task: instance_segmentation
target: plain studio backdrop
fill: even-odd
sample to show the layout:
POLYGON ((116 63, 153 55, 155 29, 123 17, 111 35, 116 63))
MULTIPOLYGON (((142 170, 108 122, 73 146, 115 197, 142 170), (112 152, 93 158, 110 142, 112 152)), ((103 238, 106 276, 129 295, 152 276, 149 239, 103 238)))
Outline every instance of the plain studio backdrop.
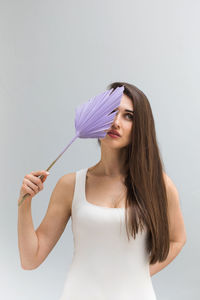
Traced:
MULTIPOLYGON (((106 90, 107 85, 114 81, 126 81, 135 85, 145 93, 150 102, 154 117, 158 141, 167 173, 173 181, 178 189, 187 235, 187 242, 180 254, 165 268, 151 278, 158 300, 197 300, 200 296, 199 258, 200 248, 199 232, 200 190, 200 166, 199 162, 200 144, 200 104, 199 100, 200 52, 200 2, 196 0, 172 0, 166 1, 154 0, 92 1, 0 0, 0 110, 1 150, 0 229, 1 242, 0 253, 0 298, 6 300, 54 300, 59 299, 72 258, 73 250, 73 239, 70 219, 64 232, 56 245, 43 263, 36 270, 22 270, 20 263, 17 236, 17 201, 24 176, 32 171, 46 169, 75 135, 74 117, 76 107, 96 95, 106 90)), ((77 139, 51 169, 42 191, 32 199, 32 213, 35 229, 39 226, 46 212, 52 191, 61 176, 95 164, 100 158, 100 150, 96 139, 77 139)))

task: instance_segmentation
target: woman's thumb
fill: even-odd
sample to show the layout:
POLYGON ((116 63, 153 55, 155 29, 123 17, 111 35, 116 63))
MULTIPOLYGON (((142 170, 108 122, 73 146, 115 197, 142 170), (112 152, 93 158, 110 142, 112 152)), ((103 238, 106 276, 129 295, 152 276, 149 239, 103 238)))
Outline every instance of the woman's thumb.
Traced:
POLYGON ((43 183, 46 179, 49 174, 50 176, 50 173, 46 171, 44 171, 42 175, 43 177, 42 176, 42 181, 43 183))

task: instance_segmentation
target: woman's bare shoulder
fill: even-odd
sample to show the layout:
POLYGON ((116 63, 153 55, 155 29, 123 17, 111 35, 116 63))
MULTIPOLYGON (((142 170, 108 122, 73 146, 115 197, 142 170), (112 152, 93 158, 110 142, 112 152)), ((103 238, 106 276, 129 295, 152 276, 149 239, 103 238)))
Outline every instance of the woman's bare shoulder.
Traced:
MULTIPOLYGON (((76 173, 79 171, 75 171, 75 172, 68 173, 63 175, 59 180, 62 182, 63 182, 63 186, 66 188, 71 189, 73 191, 75 185, 76 177, 76 173)), ((88 167, 88 171, 90 171, 91 167, 88 167)))
POLYGON ((72 172, 70 173, 64 174, 64 175, 60 177, 59 181, 62 183, 63 183, 63 187, 65 190, 66 188, 68 192, 73 192, 74 186, 75 184, 76 172, 72 172))
POLYGON ((178 191, 176 186, 174 182, 167 174, 163 172, 164 179, 166 187, 166 191, 168 196, 168 200, 170 201, 174 201, 174 198, 178 199, 179 197, 178 191))
POLYGON ((172 180, 169 176, 170 175, 167 175, 163 170, 163 177, 167 188, 171 188, 175 186, 173 181, 172 180))
POLYGON ((72 172, 70 173, 65 174, 59 178, 61 179, 59 180, 62 180, 64 182, 76 180, 75 179, 76 172, 72 172))
POLYGON ((65 195, 65 204, 70 210, 70 216, 71 214, 71 208, 73 199, 75 184, 76 172, 73 172, 65 174, 64 175, 60 177, 58 181, 60 182, 60 186, 62 189, 62 194, 65 195))

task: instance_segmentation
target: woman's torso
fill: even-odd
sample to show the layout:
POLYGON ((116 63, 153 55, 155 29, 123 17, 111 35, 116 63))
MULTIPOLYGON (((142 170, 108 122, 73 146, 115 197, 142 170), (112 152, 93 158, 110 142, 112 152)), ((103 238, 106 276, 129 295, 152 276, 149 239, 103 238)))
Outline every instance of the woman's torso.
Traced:
POLYGON ((156 298, 152 284, 149 269, 149 257, 146 248, 146 243, 147 233, 146 229, 142 232, 139 231, 135 240, 132 238, 128 241, 125 225, 125 221, 124 217, 125 211, 125 194, 122 181, 117 183, 117 179, 105 182, 105 179, 90 175, 87 168, 76 171, 76 176, 74 194, 71 210, 71 216, 74 245, 73 259, 68 272, 61 300, 127 300, 155 300, 156 298), (121 194, 121 201, 118 203, 117 195, 121 194), (88 183, 86 177, 88 173, 88 183))

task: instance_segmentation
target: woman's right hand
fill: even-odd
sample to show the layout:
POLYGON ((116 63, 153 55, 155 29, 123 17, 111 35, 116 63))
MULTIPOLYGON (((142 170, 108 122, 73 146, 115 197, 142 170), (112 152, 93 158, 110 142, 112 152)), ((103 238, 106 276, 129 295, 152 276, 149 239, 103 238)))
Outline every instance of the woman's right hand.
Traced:
POLYGON ((18 203, 19 203, 23 196, 28 193, 29 194, 31 194, 26 197, 25 201, 28 200, 30 200, 44 188, 43 183, 46 179, 49 174, 47 173, 50 173, 44 170, 40 170, 42 171, 34 171, 26 175, 25 175, 20 191, 20 197, 18 201, 18 203), (44 176, 43 179, 37 177, 41 176, 42 175, 44 176))

